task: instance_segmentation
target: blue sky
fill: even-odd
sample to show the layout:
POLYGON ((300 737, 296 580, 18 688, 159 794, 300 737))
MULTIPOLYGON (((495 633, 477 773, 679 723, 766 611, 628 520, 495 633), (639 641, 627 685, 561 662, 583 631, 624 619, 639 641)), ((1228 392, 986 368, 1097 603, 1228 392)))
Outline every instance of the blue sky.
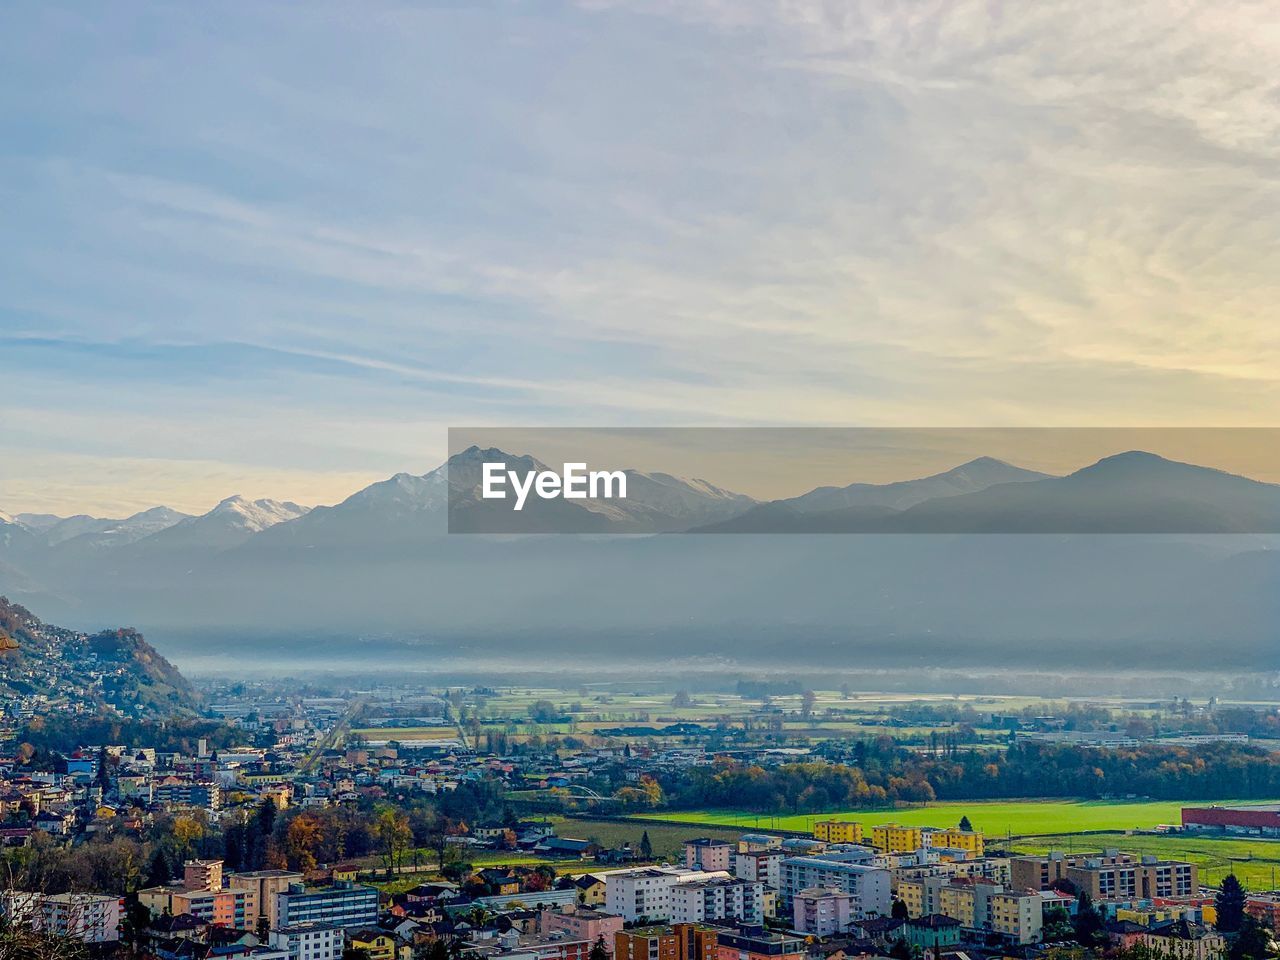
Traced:
POLYGON ((0 421, 0 509, 119 514, 160 502, 197 511, 234 492, 321 504, 398 470, 427 471, 445 455, 445 427, 464 424, 1275 425, 1280 408, 1280 253, 1279 35, 1266 3, 830 3, 683 0, 669 3, 7 4, 0 14, 0 421))

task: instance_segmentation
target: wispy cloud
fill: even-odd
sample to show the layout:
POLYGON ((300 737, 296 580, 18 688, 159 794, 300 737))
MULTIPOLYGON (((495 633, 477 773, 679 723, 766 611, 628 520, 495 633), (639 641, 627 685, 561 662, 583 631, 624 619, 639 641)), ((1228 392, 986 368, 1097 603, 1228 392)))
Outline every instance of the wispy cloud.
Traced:
POLYGON ((114 486, 125 473, 92 470, 94 457, 226 463, 276 496, 275 479, 313 470, 312 500, 337 500, 353 477, 431 466, 448 423, 1260 424, 1280 415, 1280 255, 1273 240, 1280 225, 1280 33, 1265 3, 832 3, 682 2, 361 7, 260 4, 211 17, 197 8, 9 8, 0 49, 12 82, 2 89, 0 299, 1 440, 24 455, 0 487, 0 508, 36 509, 52 463, 92 508, 155 496, 114 486))

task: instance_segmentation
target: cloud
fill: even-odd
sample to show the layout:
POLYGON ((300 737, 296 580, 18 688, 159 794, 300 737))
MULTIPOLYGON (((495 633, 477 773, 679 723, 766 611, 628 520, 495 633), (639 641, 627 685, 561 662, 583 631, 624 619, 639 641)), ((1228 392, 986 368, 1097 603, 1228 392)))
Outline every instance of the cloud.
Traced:
MULTIPOLYGON (((211 20, 193 8, 135 9, 124 17, 29 8, 11 17, 0 51, 27 95, 2 94, 8 150, 1 160, 0 330, 7 443, 80 465, 87 496, 91 457, 215 460, 274 478, 309 469, 336 478, 432 466, 449 423, 1271 424, 1280 412, 1280 256, 1273 242, 1280 216, 1280 37, 1263 3, 822 3, 682 2, 514 7, 368 5, 357 18, 338 6, 259 5, 211 20)), ((38 494, 41 474, 29 468, 24 490, 38 494)))

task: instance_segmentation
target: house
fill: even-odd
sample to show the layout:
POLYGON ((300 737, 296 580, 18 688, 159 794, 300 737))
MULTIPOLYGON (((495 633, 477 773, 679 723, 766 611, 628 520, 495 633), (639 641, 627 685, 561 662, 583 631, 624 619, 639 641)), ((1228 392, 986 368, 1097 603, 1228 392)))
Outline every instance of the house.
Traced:
POLYGON ((907 920, 903 927, 903 934, 908 944, 921 950, 935 953, 958 945, 961 937, 961 922, 951 917, 939 914, 932 914, 907 920))
POLYGON ((396 939, 391 933, 375 928, 365 928, 348 932, 351 949, 364 951, 371 960, 396 960, 396 939))

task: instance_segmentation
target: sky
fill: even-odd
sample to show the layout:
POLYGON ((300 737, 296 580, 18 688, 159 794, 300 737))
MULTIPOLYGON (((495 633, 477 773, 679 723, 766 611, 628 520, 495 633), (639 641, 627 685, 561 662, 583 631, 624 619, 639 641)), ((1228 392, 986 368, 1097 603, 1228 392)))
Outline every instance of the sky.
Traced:
POLYGON ((1280 420, 1280 23, 1270 2, 841 2, 678 0, 670 2, 54 4, 17 1, 0 13, 0 510, 121 515, 159 503, 197 512, 232 494, 327 504, 395 471, 426 472, 443 460, 450 425, 1272 426, 1280 420))

